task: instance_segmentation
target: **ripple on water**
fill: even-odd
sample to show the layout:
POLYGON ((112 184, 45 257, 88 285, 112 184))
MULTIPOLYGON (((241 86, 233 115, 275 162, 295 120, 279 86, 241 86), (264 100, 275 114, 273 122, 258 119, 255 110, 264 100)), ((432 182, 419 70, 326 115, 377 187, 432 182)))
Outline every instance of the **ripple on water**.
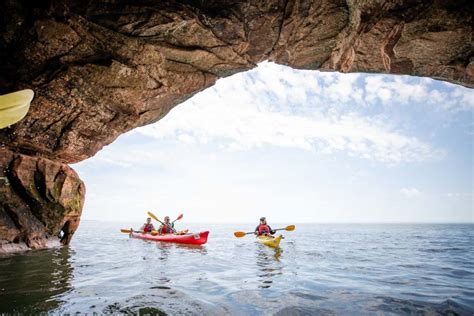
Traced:
MULTIPOLYGON (((296 232, 286 233, 279 252, 258 244, 250 237, 235 239, 232 234, 235 225, 200 225, 189 228, 197 230, 211 229, 210 243, 200 247, 186 247, 130 239, 118 232, 124 224, 87 222, 83 221, 70 248, 34 252, 0 258, 0 312, 105 313, 127 313, 220 315, 225 314, 250 315, 318 315, 366 313, 438 314, 453 313, 468 315, 474 314, 474 245, 474 225, 298 225, 296 232)), ((242 225, 242 229, 253 229, 252 225, 242 225)))
POLYGON ((391 297, 381 296, 376 297, 377 303, 373 304, 369 310, 391 313, 402 314, 428 314, 433 315, 437 314, 446 315, 467 315, 472 314, 472 309, 451 299, 443 301, 439 303, 432 303, 424 301, 408 300, 391 297))

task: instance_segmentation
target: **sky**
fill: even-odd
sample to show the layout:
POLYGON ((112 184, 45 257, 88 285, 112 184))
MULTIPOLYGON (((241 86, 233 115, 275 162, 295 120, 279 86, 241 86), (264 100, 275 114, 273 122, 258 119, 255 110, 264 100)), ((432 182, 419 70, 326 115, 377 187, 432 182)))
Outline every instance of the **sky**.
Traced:
POLYGON ((143 221, 148 210, 161 217, 169 214, 172 218, 182 213, 188 222, 257 222, 259 217, 266 216, 270 222, 291 223, 313 222, 322 223, 474 222, 473 182, 474 178, 474 90, 426 78, 373 74, 349 74, 297 70, 265 61, 255 69, 218 80, 216 85, 201 92, 176 107, 162 120, 124 134, 93 157, 72 166, 86 183, 86 200, 82 218, 96 220, 143 221))

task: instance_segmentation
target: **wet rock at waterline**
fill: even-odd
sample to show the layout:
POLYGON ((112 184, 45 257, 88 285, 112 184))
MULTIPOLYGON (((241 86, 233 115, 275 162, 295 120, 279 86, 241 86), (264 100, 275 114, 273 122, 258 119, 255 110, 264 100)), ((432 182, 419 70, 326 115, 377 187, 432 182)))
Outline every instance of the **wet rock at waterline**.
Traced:
POLYGON ((84 201, 85 186, 76 173, 69 166, 43 158, 39 158, 14 153, 5 149, 0 149, 0 253, 50 247, 56 245, 69 243, 80 222, 80 217, 84 201))
MULTIPOLYGON (((27 88, 34 90, 36 96, 26 117, 21 122, 0 131, 0 146, 24 155, 22 160, 47 161, 69 170, 63 163, 73 163, 89 158, 124 132, 159 120, 172 108, 198 92, 211 86, 220 78, 256 67, 258 62, 269 60, 296 68, 348 72, 373 72, 425 76, 474 87, 474 70, 472 36, 472 18, 474 11, 471 1, 345 1, 341 0, 301 1, 268 0, 258 1, 103 1, 55 0, 38 2, 7 0, 0 3, 0 59, 0 94, 27 88)), ((49 217, 49 203, 60 205, 58 200, 39 199, 48 203, 34 203, 37 220, 45 227, 55 226, 62 222, 49 217)), ((0 226, 0 237, 14 235, 12 225, 6 220, 0 226)), ((3 204, 14 205, 17 194, 10 194, 1 199, 3 204)), ((11 162, 8 157, 1 157, 0 169, 7 170, 11 162)), ((19 164, 17 174, 27 174, 31 171, 27 165, 19 164)), ((44 169, 44 179, 54 178, 54 170, 44 169)), ((1 184, 1 192, 13 190, 1 184)))

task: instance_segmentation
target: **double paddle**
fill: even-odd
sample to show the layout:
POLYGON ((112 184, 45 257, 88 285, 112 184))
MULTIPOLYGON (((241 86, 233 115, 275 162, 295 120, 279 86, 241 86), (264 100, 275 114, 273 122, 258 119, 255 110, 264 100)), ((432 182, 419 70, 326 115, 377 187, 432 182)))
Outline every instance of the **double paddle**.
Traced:
MULTIPOLYGON (((149 212, 146 213, 150 216, 150 217, 154 219, 160 223, 164 226, 168 226, 175 234, 176 232, 176 230, 170 225, 168 225, 163 222, 156 217, 153 213, 149 212)), ((180 220, 183 216, 183 214, 181 214, 170 224, 172 224, 178 220, 180 220)))
MULTIPOLYGON (((129 234, 133 232, 138 233, 143 233, 143 231, 135 231, 131 229, 123 229, 119 230, 123 233, 125 233, 129 234)), ((158 235, 158 231, 154 230, 156 231, 151 231, 151 235, 155 236, 158 235)))
MULTIPOLYGON (((131 229, 121 229, 121 232, 129 234, 133 232, 142 233, 144 232, 142 231, 135 231, 131 229)), ((146 213, 151 217, 163 225, 167 225, 164 223, 156 217, 153 213, 149 212, 146 213)), ((172 223, 172 224, 178 220, 182 219, 183 218, 183 214, 180 214, 172 223)), ((152 234, 154 236, 159 234, 159 232, 155 230, 151 232, 151 236, 152 234)), ((174 231, 172 232, 176 233, 176 230, 170 226, 169 227, 174 231)))
MULTIPOLYGON (((234 232, 234 236, 238 238, 240 238, 250 234, 254 234, 254 232, 250 232, 236 231, 238 232, 234 232)), ((282 230, 291 231, 295 230, 295 225, 290 225, 283 228, 279 228, 272 231, 278 231, 282 230)))

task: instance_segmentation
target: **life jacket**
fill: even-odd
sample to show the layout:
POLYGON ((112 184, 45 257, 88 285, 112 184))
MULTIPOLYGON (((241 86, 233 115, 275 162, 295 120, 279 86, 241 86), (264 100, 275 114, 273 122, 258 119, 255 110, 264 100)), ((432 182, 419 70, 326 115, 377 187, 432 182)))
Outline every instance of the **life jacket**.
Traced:
POLYGON ((151 232, 153 228, 153 226, 150 222, 150 224, 145 224, 144 227, 143 231, 146 233, 151 232))
POLYGON ((172 232, 171 228, 169 227, 171 226, 164 224, 166 225, 162 225, 160 228, 160 234, 168 234, 172 232))
POLYGON ((264 224, 260 224, 258 227, 258 234, 260 235, 264 234, 268 234, 270 233, 270 229, 268 225, 264 224))

